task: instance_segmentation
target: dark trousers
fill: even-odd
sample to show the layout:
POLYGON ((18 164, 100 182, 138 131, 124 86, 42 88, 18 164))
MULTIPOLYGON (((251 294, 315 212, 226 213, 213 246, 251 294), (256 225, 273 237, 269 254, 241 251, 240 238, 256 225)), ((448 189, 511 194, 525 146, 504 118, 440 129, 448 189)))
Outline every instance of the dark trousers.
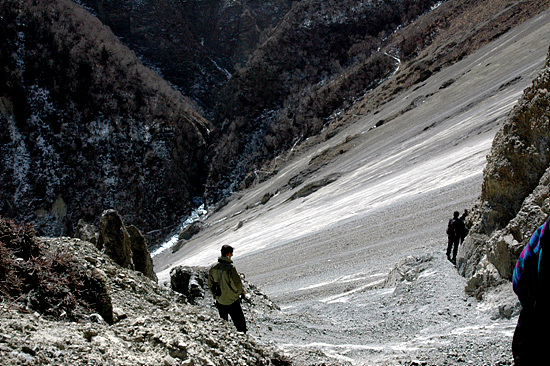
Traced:
POLYGON ((448 236, 448 240, 447 255, 448 258, 453 261, 456 261, 456 259, 459 243, 460 241, 460 237, 448 236), (450 255, 452 250, 452 258, 450 255))
POLYGON ((228 316, 230 316, 237 330, 238 331, 246 333, 247 329, 246 322, 240 302, 240 299, 239 299, 230 305, 223 305, 216 301, 216 306, 218 309, 220 317, 228 322, 228 316))
POLYGON ((547 356, 550 336, 548 335, 549 317, 547 314, 548 310, 542 307, 540 308, 544 310, 538 311, 534 308, 522 308, 513 337, 512 350, 515 366, 536 366, 549 364, 547 356))

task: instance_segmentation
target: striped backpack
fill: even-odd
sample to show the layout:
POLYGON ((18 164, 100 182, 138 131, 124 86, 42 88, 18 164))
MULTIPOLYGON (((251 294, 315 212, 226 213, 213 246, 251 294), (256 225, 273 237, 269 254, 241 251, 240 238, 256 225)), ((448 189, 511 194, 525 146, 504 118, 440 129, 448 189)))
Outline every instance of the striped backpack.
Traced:
POLYGON ((543 280, 544 267, 542 261, 543 255, 543 248, 546 242, 550 240, 550 218, 534 232, 529 242, 522 251, 514 269, 513 276, 513 289, 523 307, 534 307, 543 297, 547 295, 543 289, 543 285, 547 285, 543 280))

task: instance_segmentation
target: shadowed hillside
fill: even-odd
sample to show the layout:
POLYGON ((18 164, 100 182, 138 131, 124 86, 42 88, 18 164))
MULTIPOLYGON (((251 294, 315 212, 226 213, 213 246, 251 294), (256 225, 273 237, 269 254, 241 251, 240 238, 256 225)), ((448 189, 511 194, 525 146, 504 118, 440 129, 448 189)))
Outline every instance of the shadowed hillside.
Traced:
POLYGON ((216 150, 211 157, 211 168, 207 192, 215 202, 229 191, 236 189, 248 173, 297 142, 319 133, 334 112, 350 105, 352 101, 374 87, 393 72, 397 66, 395 58, 378 50, 384 39, 400 25, 408 22, 429 9, 436 1, 419 1, 354 2, 350 1, 302 1, 296 4, 269 37, 258 49, 247 64, 232 77, 220 92, 214 119, 218 129, 216 150))
POLYGON ((193 110, 190 103, 155 73, 142 65, 133 52, 121 44, 111 31, 78 5, 68 0, 26 1, 5 0, 0 4, 0 47, 0 176, 2 183, 0 194, 0 211, 4 216, 36 223, 38 232, 43 235, 72 235, 79 219, 93 222, 103 210, 110 207, 119 210, 126 220, 147 231, 170 228, 193 206, 193 197, 202 195, 202 177, 206 174, 203 160, 209 123, 193 110))
POLYGON ((110 27, 123 42, 138 53, 147 63, 186 95, 194 99, 209 114, 215 103, 215 91, 225 84, 238 67, 243 65, 262 39, 264 32, 276 26, 289 9, 293 1, 288 0, 248 0, 240 1, 218 0, 201 1, 193 0, 146 0, 142 1, 104 0, 83 0, 82 3, 90 7, 100 20, 110 27))
MULTIPOLYGON (((219 128, 214 152, 210 159, 210 173, 206 190, 209 198, 215 201, 229 192, 258 182, 276 173, 279 168, 273 158, 311 137, 329 138, 355 114, 375 110, 402 91, 420 84, 439 70, 460 60, 513 27, 548 7, 548 1, 534 2, 492 0, 488 1, 426 2, 391 1, 374 3, 339 1, 323 2, 303 1, 296 5, 253 56, 246 66, 235 74, 221 91, 214 121, 219 128), (382 89, 374 87, 398 71, 382 89), (353 107, 353 112, 344 113, 353 107)), ((304 143, 311 147, 318 139, 304 143)))

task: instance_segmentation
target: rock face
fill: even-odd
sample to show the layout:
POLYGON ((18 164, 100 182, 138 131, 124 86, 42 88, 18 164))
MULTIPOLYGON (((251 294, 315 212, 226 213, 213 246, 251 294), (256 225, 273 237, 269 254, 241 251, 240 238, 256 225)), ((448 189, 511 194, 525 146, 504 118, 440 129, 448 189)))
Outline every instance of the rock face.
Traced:
POLYGON ((158 279, 153 269, 153 262, 150 253, 148 249, 147 243, 145 238, 139 230, 139 229, 132 225, 131 225, 126 228, 130 238, 132 254, 132 259, 134 264, 135 270, 141 272, 147 277, 151 279, 157 283, 158 279))
POLYGON ((100 236, 97 244, 98 248, 103 251, 119 265, 125 268, 134 269, 134 265, 132 259, 132 246, 130 240, 130 236, 119 214, 114 210, 105 210, 101 216, 100 229, 100 236))
POLYGON ((125 268, 134 269, 154 281, 158 281, 157 277, 153 269, 153 263, 147 245, 146 240, 138 229, 134 226, 126 227, 123 222, 121 216, 113 209, 104 211, 101 217, 100 230, 99 237, 96 246, 105 253, 119 265, 125 268))
POLYGON ((482 193, 472 212, 470 219, 472 227, 459 253, 458 267, 461 273, 469 279, 467 291, 482 297, 485 289, 506 279, 511 279, 514 266, 522 249, 527 243, 535 229, 542 224, 550 213, 550 120, 548 114, 550 107, 550 54, 545 68, 524 93, 519 103, 511 112, 501 129, 496 135, 484 174, 482 193))

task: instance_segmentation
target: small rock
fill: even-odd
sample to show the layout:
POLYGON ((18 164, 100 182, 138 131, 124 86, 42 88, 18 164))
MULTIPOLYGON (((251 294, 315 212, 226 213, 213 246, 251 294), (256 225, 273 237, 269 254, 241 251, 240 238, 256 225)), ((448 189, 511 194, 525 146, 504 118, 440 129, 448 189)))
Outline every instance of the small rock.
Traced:
POLYGON ((85 338, 89 341, 91 341, 93 337, 97 336, 99 333, 96 329, 89 327, 90 328, 86 328, 83 332, 84 338, 85 338))
POLYGON ((128 318, 128 316, 124 310, 120 308, 113 308, 113 317, 114 323, 115 323, 128 318))
POLYGON ((176 359, 169 355, 167 355, 164 359, 164 365, 167 366, 176 366, 178 364, 176 360, 176 359))
POLYGON ((36 351, 33 349, 27 346, 23 346, 22 349, 23 352, 32 356, 35 356, 36 355, 36 351))
POLYGON ((89 316, 91 322, 99 324, 106 324, 105 320, 103 318, 100 314, 94 313, 89 316))

